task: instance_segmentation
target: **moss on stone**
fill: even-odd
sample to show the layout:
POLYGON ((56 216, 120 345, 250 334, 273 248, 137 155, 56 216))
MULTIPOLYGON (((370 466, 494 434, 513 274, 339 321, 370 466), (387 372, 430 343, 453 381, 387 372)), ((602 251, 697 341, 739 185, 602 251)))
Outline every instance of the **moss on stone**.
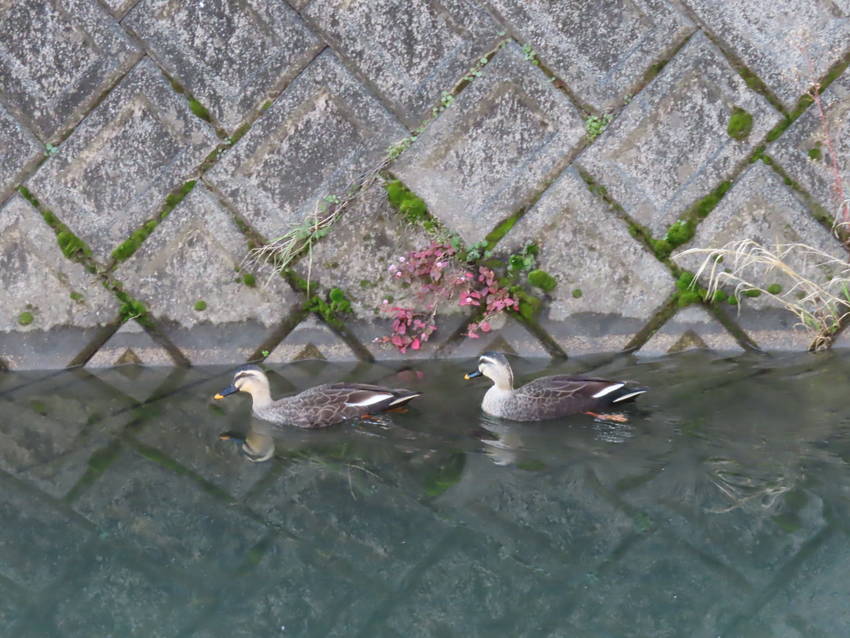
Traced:
POLYGON ((18 316, 18 323, 23 326, 26 326, 32 324, 34 320, 34 316, 32 312, 28 311, 23 311, 18 316))
POLYGON ((727 125, 727 132, 730 137, 737 140, 742 140, 748 138, 753 126, 753 118, 751 114, 745 110, 736 106, 733 110, 727 125))
POLYGON ((777 295, 781 294, 782 290, 782 286, 777 283, 773 283, 766 287, 767 292, 773 295, 777 295))
POLYGON ((211 124, 211 117, 208 110, 199 102, 194 98, 189 98, 188 103, 189 103, 189 107, 193 114, 211 124))
POLYGON ((434 232, 438 226, 428 211, 424 200, 417 196, 399 180, 392 180, 384 184, 390 204, 409 222, 421 226, 429 232, 434 232))
POLYGON ((254 274, 250 273, 245 273, 242 278, 242 282, 247 286, 252 287, 256 287, 256 278, 254 274))
POLYGON ((73 290, 70 294, 70 298, 74 301, 78 303, 82 303, 84 300, 84 295, 78 292, 74 291, 73 290))
POLYGON ((557 280, 550 274, 540 269, 536 269, 529 272, 527 276, 528 282, 533 286, 541 289, 546 292, 553 290, 557 284, 557 280))
POLYGON ((756 289, 747 289, 749 290, 744 290, 742 293, 743 295, 748 297, 755 298, 761 296, 761 291, 756 289))
POLYGON ((822 159, 822 151, 819 146, 815 146, 808 151, 808 155, 812 160, 819 161, 822 159))
POLYGON ((204 300, 199 300, 195 302, 194 306, 194 310, 200 312, 201 312, 207 309, 208 305, 207 304, 204 300))
POLYGON ((572 297, 578 299, 582 297, 583 293, 581 289, 577 288, 573 289, 571 293, 572 297))

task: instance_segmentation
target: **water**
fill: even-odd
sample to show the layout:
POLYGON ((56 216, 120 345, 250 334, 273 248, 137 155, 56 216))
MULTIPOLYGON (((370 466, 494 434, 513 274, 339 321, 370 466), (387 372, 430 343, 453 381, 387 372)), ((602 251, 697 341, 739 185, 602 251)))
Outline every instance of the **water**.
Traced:
POLYGON ((687 354, 648 362, 629 357, 516 362, 517 378, 560 372, 630 378, 650 387, 625 425, 598 423, 585 416, 539 424, 513 424, 483 417, 477 407, 486 383, 462 381, 473 362, 429 362, 401 372, 388 366, 304 362, 278 368, 270 379, 276 395, 338 378, 397 383, 425 391, 407 414, 315 432, 286 429, 274 435, 275 457, 266 463, 252 463, 218 433, 251 428, 248 397, 238 394, 216 403, 209 398, 230 381, 230 371, 131 369, 0 375, 0 636, 200 636, 323 636, 806 637, 846 635, 850 626, 848 524, 850 416, 846 401, 850 363, 847 355, 741 356, 687 354))

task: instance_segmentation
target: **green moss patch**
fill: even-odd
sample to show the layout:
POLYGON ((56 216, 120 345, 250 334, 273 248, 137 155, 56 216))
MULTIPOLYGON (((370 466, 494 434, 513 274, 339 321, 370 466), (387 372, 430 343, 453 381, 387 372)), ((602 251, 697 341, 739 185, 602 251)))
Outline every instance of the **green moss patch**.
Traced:
POLYGON ((32 324, 34 320, 34 315, 28 311, 23 311, 18 316, 18 321, 19 325, 26 326, 32 324))
POLYGON ((318 295, 312 295, 306 304, 305 309, 318 314, 330 325, 337 327, 342 327, 343 323, 340 316, 351 311, 351 304, 343 291, 339 288, 332 288, 324 298, 318 295))
POLYGON ((250 273, 245 273, 242 278, 242 282, 249 287, 256 287, 256 278, 254 274, 250 273))
POLYGON ((557 284, 557 280, 552 275, 540 269, 536 269, 529 272, 527 278, 530 284, 546 292, 553 290, 557 284))
POLYGON ((204 300, 198 300, 194 305, 194 310, 200 312, 201 312, 207 309, 208 305, 207 304, 204 300))
POLYGON ((751 114, 745 110, 739 107, 734 107, 727 125, 727 132, 730 137, 737 140, 742 140, 748 138, 753 126, 753 118, 751 114))
POLYGON ((388 199, 392 206, 401 213, 408 222, 421 226, 430 233, 436 231, 438 226, 428 211, 424 200, 417 196, 399 180, 392 180, 384 184, 388 199))
POLYGON ((780 295, 783 289, 781 285, 777 283, 772 283, 766 288, 767 292, 773 295, 780 295))
POLYGON ((581 289, 577 288, 573 289, 571 293, 572 297, 578 299, 582 297, 583 293, 581 289))

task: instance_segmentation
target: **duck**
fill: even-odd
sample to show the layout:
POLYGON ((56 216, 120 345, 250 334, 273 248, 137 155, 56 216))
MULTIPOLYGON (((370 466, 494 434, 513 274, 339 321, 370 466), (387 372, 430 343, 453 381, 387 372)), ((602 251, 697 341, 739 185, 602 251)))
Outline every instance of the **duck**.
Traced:
POLYGON ((276 424, 285 424, 307 429, 324 428, 347 420, 367 417, 378 413, 401 408, 413 399, 419 397, 422 393, 400 388, 391 388, 375 385, 342 382, 315 386, 293 396, 272 400, 268 377, 258 365, 248 365, 237 370, 230 385, 214 395, 214 399, 219 400, 237 392, 246 392, 252 396, 252 412, 257 418, 276 424))
POLYGON ((256 426, 252 424, 247 433, 235 431, 227 431, 219 434, 219 439, 225 441, 231 441, 237 444, 244 457, 249 461, 255 463, 259 463, 267 461, 274 457, 275 451, 275 443, 268 426, 264 424, 260 424, 256 426))
POLYGON ((464 375, 467 380, 482 376, 488 377, 495 384, 485 393, 481 406, 484 413, 500 418, 523 422, 547 420, 577 414, 586 414, 605 421, 626 422, 627 418, 621 414, 607 414, 601 411, 631 401, 646 392, 647 388, 630 386, 624 381, 614 381, 598 378, 587 378, 562 375, 540 377, 518 388, 514 388, 514 378, 509 360, 503 353, 486 352, 480 355, 477 369, 464 375))

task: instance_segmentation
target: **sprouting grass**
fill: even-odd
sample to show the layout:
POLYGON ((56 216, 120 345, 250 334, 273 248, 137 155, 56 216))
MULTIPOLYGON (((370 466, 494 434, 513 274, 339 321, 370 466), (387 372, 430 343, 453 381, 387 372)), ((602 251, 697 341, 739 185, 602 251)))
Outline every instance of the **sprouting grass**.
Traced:
POLYGON ((846 260, 824 252, 817 248, 801 243, 778 244, 767 247, 749 239, 732 242, 721 248, 697 248, 682 252, 680 256, 701 255, 704 259, 694 279, 704 278, 707 283, 706 297, 710 299, 723 287, 732 288, 739 303, 742 296, 767 295, 797 317, 799 324, 812 334, 811 350, 826 350, 831 344, 832 338, 850 314, 850 264, 846 260), (772 283, 779 277, 791 284, 782 287, 772 283))

